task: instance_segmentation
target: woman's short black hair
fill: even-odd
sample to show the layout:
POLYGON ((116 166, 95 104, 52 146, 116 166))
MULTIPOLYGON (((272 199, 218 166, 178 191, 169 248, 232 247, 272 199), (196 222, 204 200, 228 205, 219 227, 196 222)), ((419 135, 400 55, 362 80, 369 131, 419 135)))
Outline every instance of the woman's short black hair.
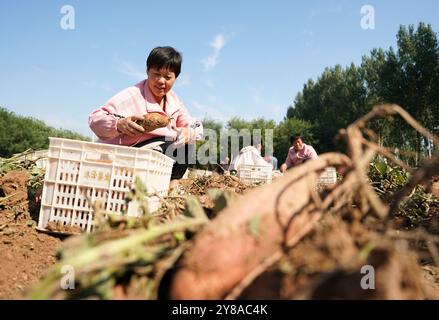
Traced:
POLYGON ((302 140, 303 143, 303 137, 301 133, 296 133, 290 136, 290 143, 293 144, 294 142, 295 141, 299 139, 302 140))
POLYGON ((149 55, 146 62, 147 70, 154 68, 159 70, 164 68, 174 72, 177 78, 181 71, 182 56, 181 53, 177 51, 174 48, 167 46, 163 47, 157 47, 152 50, 149 55))

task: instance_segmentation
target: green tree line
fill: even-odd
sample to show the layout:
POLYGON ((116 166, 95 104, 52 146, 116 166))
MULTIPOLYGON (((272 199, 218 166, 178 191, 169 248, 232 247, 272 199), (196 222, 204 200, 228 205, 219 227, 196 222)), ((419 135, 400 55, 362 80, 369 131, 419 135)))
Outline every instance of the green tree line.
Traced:
POLYGON ((84 136, 69 130, 57 129, 46 125, 43 121, 28 117, 19 116, 3 107, 0 107, 0 157, 9 157, 16 153, 20 153, 28 149, 38 150, 43 149, 47 149, 49 145, 48 137, 54 137, 67 138, 71 139, 89 141, 90 139, 84 136))
MULTIPOLYGON (((302 91, 298 93, 293 105, 288 108, 287 119, 302 119, 312 123, 311 131, 317 140, 319 152, 323 152, 333 150, 339 147, 332 139, 339 130, 366 113, 376 104, 389 103, 395 103, 401 106, 423 125, 431 131, 437 133, 439 129, 439 50, 437 34, 433 31, 430 25, 420 23, 416 29, 412 24, 408 27, 401 26, 397 34, 397 49, 391 47, 387 50, 377 49, 372 50, 369 55, 363 56, 361 64, 357 66, 353 64, 344 68, 339 65, 325 69, 323 73, 316 81, 310 80, 305 84, 302 91)), ((411 152, 416 155, 414 162, 418 162, 420 155, 426 154, 427 139, 423 139, 401 119, 381 120, 374 123, 371 128, 378 134, 380 144, 397 148, 401 151, 411 152)))

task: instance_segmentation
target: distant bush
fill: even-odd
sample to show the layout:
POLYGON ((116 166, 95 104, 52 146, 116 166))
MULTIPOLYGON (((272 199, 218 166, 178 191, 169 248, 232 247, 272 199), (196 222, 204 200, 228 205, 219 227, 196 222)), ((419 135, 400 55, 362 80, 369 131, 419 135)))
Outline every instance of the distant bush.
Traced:
MULTIPOLYGON (((406 222, 406 226, 410 228, 416 227, 429 220, 439 212, 439 200, 430 193, 427 193, 423 186, 419 185, 412 189, 410 195, 404 198, 399 207, 399 211, 396 215, 401 218, 406 222)), ((368 174, 369 180, 372 186, 384 202, 390 203, 395 193, 402 189, 406 185, 411 175, 401 167, 379 160, 375 160, 370 164, 368 174)))
POLYGON ((43 149, 47 149, 49 145, 48 137, 56 137, 73 139, 77 140, 90 141, 89 138, 69 130, 60 129, 56 129, 45 124, 43 121, 29 117, 20 116, 4 108, 0 107, 0 157, 9 157, 16 153, 20 153, 28 149, 38 150, 43 149))

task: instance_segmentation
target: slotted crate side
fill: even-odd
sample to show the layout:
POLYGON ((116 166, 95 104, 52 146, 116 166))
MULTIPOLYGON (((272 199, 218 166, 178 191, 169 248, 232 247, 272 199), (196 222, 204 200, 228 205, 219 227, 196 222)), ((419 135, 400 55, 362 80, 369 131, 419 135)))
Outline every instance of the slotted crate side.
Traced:
MULTIPOLYGON (((94 203, 99 207, 105 209, 108 197, 108 190, 104 189, 82 187, 76 187, 68 185, 58 184, 56 186, 56 191, 53 195, 52 201, 45 201, 42 205, 42 214, 40 213, 39 227, 44 229, 49 221, 59 222, 63 225, 78 225, 85 231, 91 231, 93 227, 93 214, 90 203, 94 203), (69 189, 71 193, 68 193, 69 189), (47 203, 53 203, 51 205, 47 203)), ((114 210, 113 212, 117 214, 122 212, 123 208, 121 207, 119 211, 114 210)))
POLYGON ((93 199, 93 188, 82 188, 78 186, 62 183, 45 183, 43 191, 42 200, 38 226, 39 229, 45 229, 49 221, 57 222, 62 225, 78 225, 85 231, 89 231, 92 227, 91 221, 93 217, 88 199, 93 199))
POLYGON ((337 176, 335 167, 327 167, 324 171, 319 177, 318 183, 321 184, 335 184, 337 181, 337 176))
POLYGON ((122 213, 126 209, 125 198, 127 194, 127 191, 109 190, 109 197, 106 203, 105 204, 106 211, 118 214, 118 213, 122 213))
POLYGON ((83 231, 89 232, 93 231, 94 226, 94 222, 93 220, 94 216, 92 211, 75 211, 73 215, 73 221, 71 221, 71 225, 76 225, 80 226, 83 231))
POLYGON ((238 169, 238 177, 242 180, 249 183, 271 183, 272 179, 272 167, 270 166, 247 165, 241 165, 238 169))
POLYGON ((60 208, 63 207, 69 208, 76 207, 78 204, 76 193, 77 186, 73 185, 60 184, 56 184, 55 187, 54 199, 50 202, 60 208))
MULTIPOLYGON (((101 144, 56 138, 50 138, 50 145, 48 153, 48 164, 44 181, 41 207, 38 228, 44 230, 49 221, 58 221, 64 225, 79 225, 83 230, 90 232, 93 228, 93 212, 90 203, 95 203, 107 211, 117 214, 127 213, 129 215, 136 216, 138 211, 132 210, 125 204, 125 198, 136 175, 147 187, 148 192, 156 192, 161 195, 166 195, 168 190, 173 160, 162 154, 154 151, 128 147, 101 144)), ((159 208, 159 198, 150 196, 147 201, 151 212, 159 208)))

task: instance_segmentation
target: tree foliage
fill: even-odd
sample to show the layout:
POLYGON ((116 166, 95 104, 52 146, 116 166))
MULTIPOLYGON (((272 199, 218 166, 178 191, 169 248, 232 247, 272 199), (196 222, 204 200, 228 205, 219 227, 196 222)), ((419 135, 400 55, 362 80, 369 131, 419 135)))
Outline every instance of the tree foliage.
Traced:
POLYGON ((56 129, 46 125, 43 121, 28 117, 19 116, 4 108, 0 107, 0 157, 9 157, 16 153, 20 153, 28 149, 39 150, 48 148, 49 142, 48 137, 57 137, 88 141, 90 139, 72 131, 61 129, 56 129))
MULTIPOLYGON (((304 86, 301 92, 297 95, 293 105, 288 108, 286 117, 306 120, 312 124, 312 131, 318 144, 317 148, 322 152, 339 148, 332 140, 339 129, 344 127, 370 110, 373 105, 380 103, 395 103, 400 105, 432 132, 438 132, 439 118, 439 48, 437 35, 430 26, 420 22, 416 30, 412 24, 408 27, 401 26, 397 34, 397 49, 390 48, 386 51, 382 49, 375 49, 363 57, 361 65, 357 66, 353 64, 345 68, 338 65, 334 67, 325 69, 321 76, 315 81, 309 80, 304 86)), ((419 155, 425 150, 426 141, 399 119, 378 121, 371 126, 379 136, 381 144, 397 147, 401 150, 412 151, 419 155)))

